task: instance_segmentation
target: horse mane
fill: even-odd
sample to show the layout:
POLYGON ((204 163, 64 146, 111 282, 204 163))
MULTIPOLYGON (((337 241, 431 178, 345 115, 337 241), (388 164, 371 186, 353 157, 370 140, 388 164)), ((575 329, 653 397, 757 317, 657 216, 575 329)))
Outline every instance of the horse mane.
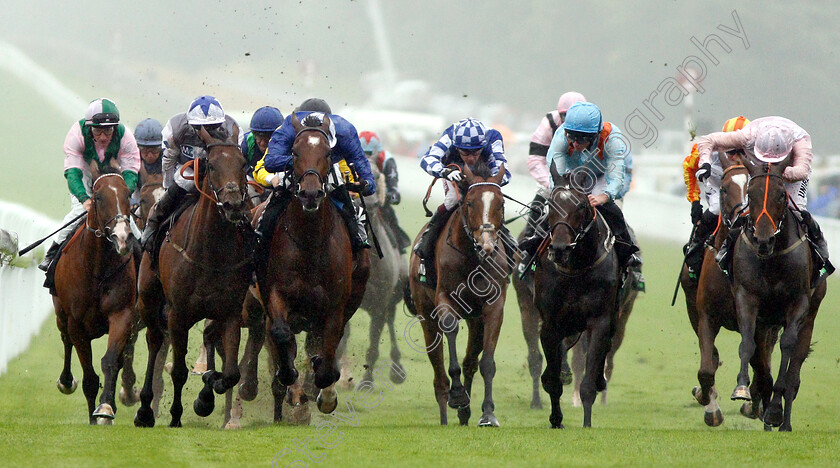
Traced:
POLYGON ((323 123, 322 119, 317 116, 313 114, 308 114, 301 122, 302 127, 320 127, 323 123))
POLYGON ((488 179, 492 176, 491 172, 491 168, 487 161, 483 159, 479 158, 475 165, 473 165, 470 169, 475 177, 478 177, 484 179, 488 179))

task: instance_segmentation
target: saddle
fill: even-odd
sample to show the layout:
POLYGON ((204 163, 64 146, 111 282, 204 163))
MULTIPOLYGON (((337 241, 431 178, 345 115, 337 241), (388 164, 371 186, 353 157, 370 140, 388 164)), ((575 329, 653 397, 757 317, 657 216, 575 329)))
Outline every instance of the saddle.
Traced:
POLYGON ((68 236, 60 245, 56 255, 50 264, 45 275, 45 280, 42 286, 48 289, 51 295, 56 296, 57 292, 55 288, 55 271, 59 260, 63 254, 65 249, 70 243, 74 239, 78 236, 80 227, 85 223, 87 219, 86 217, 81 217, 73 226, 71 231, 73 234, 68 236))

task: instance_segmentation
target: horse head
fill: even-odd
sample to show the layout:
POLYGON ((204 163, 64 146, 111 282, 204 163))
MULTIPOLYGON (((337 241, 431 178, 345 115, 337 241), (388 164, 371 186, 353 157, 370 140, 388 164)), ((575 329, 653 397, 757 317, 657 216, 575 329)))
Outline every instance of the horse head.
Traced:
POLYGON ((596 211, 590 204, 588 197, 592 185, 588 183, 591 176, 585 171, 576 171, 559 174, 553 162, 550 168, 554 188, 549 198, 549 209, 548 220, 550 228, 549 234, 551 241, 548 252, 548 260, 561 265, 568 265, 572 253, 591 230, 595 223, 596 211))
POLYGON ((196 167, 196 185, 201 187, 202 194, 210 193, 214 196, 210 198, 220 210, 225 219, 232 223, 238 223, 249 219, 245 173, 247 164, 239 146, 236 142, 238 137, 238 128, 234 127, 234 133, 230 137, 223 139, 210 135, 206 128, 200 127, 198 134, 205 144, 207 152, 206 160, 195 163, 205 166, 200 168, 196 167))
POLYGON ((749 213, 745 229, 747 234, 758 247, 758 254, 764 256, 772 254, 776 243, 777 237, 782 231, 782 226, 787 206, 787 193, 785 187, 785 182, 782 176, 784 169, 790 165, 790 158, 778 164, 760 162, 749 157, 746 166, 750 176, 747 183, 747 190, 749 213))
POLYGON ((293 191, 301 202, 304 212, 311 213, 316 212, 326 196, 326 183, 331 164, 331 142, 333 138, 330 132, 331 121, 328 115, 323 114, 323 120, 311 114, 301 122, 295 113, 292 113, 291 122, 296 133, 292 148, 293 165, 295 185, 293 191))
POLYGON ((139 206, 140 210, 137 224, 140 229, 143 229, 154 204, 158 202, 165 192, 162 185, 163 178, 162 174, 149 174, 143 182, 139 194, 139 206))
POLYGON ((106 237, 112 244, 119 255, 125 255, 131 251, 127 241, 132 234, 129 224, 130 208, 130 192, 120 173, 106 171, 93 182, 92 205, 87 217, 87 227, 91 229, 97 237, 106 237))
POLYGON ((721 180, 720 193, 719 192, 721 220, 725 226, 730 227, 740 217, 745 215, 748 207, 747 202, 747 184, 749 177, 746 167, 738 161, 731 161, 725 157, 721 159, 724 170, 721 180))
POLYGON ((501 189, 501 184, 506 171, 503 163, 495 176, 490 176, 490 168, 485 165, 476 166, 475 173, 465 164, 464 169, 464 186, 466 187, 462 204, 462 211, 464 228, 475 246, 481 248, 483 258, 488 258, 495 251, 498 244, 498 232, 504 221, 504 199, 501 189))

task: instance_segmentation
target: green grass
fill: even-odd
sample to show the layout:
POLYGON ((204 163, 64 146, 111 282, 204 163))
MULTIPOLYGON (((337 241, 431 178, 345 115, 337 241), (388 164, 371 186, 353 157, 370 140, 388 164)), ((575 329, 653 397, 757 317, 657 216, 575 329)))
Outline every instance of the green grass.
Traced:
MULTIPOLYGON (((725 422, 720 428, 707 428, 703 422, 703 411, 690 395, 699 363, 699 351, 680 296, 676 307, 669 307, 679 256, 679 246, 643 238, 648 292, 638 299, 609 387, 609 405, 593 407, 593 429, 582 430, 582 409, 570 407, 570 386, 563 398, 566 430, 549 430, 547 395, 543 392, 544 410, 529 410, 531 384, 526 365, 526 353, 514 291, 510 289, 498 353, 494 394, 501 429, 475 428, 484 386, 478 374, 473 390, 473 416, 470 427, 439 427, 428 358, 411 350, 400 333, 409 319, 399 311, 397 318, 407 381, 391 390, 383 386, 381 404, 368 410, 361 407, 350 392, 340 392, 340 411, 347 413, 346 401, 352 401, 359 417, 357 427, 314 413, 311 427, 273 425, 267 373, 262 371, 259 397, 244 407, 243 430, 232 432, 221 431, 223 398, 217 398, 217 412, 202 420, 190 408, 200 388, 199 378, 191 376, 185 388, 185 428, 169 429, 167 410, 153 429, 137 429, 131 425, 136 408, 120 407, 114 427, 89 427, 81 388, 70 397, 58 393, 54 383, 62 367, 62 348, 54 323, 49 320, 29 350, 10 363, 8 373, 0 378, 0 465, 268 465, 286 447, 293 452, 277 462, 281 466, 303 458, 295 444, 310 438, 311 456, 328 466, 363 466, 494 465, 498 466, 597 465, 836 466, 840 449, 840 402, 836 399, 840 378, 840 353, 834 340, 840 330, 834 311, 839 307, 834 280, 816 323, 814 351, 803 367, 802 384, 792 415, 793 433, 765 433, 759 422, 743 418, 738 411, 740 404, 724 398, 735 384, 738 337, 725 330, 718 339, 723 364, 717 373, 725 422), (339 430, 325 439, 337 444, 329 450, 317 446, 315 427, 322 420, 336 421, 339 430)), ((361 377, 369 316, 362 311, 354 317, 350 348, 356 378, 361 377)), ((423 219, 415 201, 400 207, 408 232, 417 232, 423 219)), ((137 368, 143 368, 145 349, 142 338, 138 346, 137 368)), ((197 354, 198 329, 190 337, 195 344, 187 358, 190 364, 197 354)), ((167 388, 161 407, 166 409, 171 401, 171 385, 166 375, 167 388)), ((104 340, 97 341, 94 351, 97 362, 104 351, 104 340)), ((73 374, 81 380, 78 362, 74 356, 73 374)), ((449 411, 450 422, 457 422, 456 412, 449 411)), ((387 356, 388 344, 382 344, 383 356, 387 356)))

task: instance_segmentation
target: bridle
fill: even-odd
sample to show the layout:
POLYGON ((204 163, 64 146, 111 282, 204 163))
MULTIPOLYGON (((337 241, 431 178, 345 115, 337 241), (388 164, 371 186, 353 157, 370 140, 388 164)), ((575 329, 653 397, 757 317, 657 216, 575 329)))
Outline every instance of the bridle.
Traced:
MULTIPOLYGON (((464 195, 461 199, 461 210, 462 226, 465 233, 471 242, 473 251, 477 251, 481 250, 481 245, 476 240, 473 234, 474 229, 470 229, 465 210, 471 206, 466 204, 466 195, 472 188, 482 186, 492 186, 498 188, 500 192, 502 187, 498 184, 493 182, 477 182, 469 186, 464 193, 464 195)), ((480 230, 481 235, 487 233, 492 235, 497 231, 497 227, 491 223, 482 223, 475 230, 480 230)), ((502 215, 502 219, 504 219, 504 215, 502 215)))
MULTIPOLYGON (((92 228, 89 224, 89 217, 85 222, 85 229, 91 232, 97 237, 102 238, 106 238, 108 241, 116 246, 113 231, 114 228, 118 222, 122 221, 129 223, 129 214, 118 213, 109 219, 97 229, 92 228)), ((96 185, 102 178, 110 176, 116 176, 124 180, 120 174, 114 173, 110 173, 99 176, 92 185, 94 196, 92 206, 95 218, 99 221, 98 209, 98 205, 96 197, 96 185)))
MULTIPOLYGON (((555 228, 563 226, 567 228, 573 236, 573 241, 568 245, 570 250, 574 250, 590 231, 595 224, 597 217, 597 211, 593 206, 592 209, 593 214, 591 219, 587 222, 585 226, 574 226, 562 219, 554 223, 549 230, 549 237, 553 240, 555 228)), ((584 205, 589 206, 588 200, 585 199, 576 205, 576 208, 584 205)), ((569 187, 563 186, 555 187, 555 192, 560 189, 569 190, 569 187)))
POLYGON ((784 183, 784 178, 780 175, 769 172, 770 168, 769 165, 766 173, 754 175, 751 175, 747 184, 747 192, 749 192, 749 188, 754 180, 758 180, 764 177, 764 197, 761 211, 756 218, 749 217, 748 220, 747 229, 754 233, 756 224, 761 218, 766 217, 774 228, 775 230, 771 236, 772 237, 778 235, 781 231, 784 219, 784 211, 777 223, 767 209, 768 200, 769 184, 771 178, 777 178, 784 183))
MULTIPOLYGON (((327 182, 320 172, 312 168, 305 170, 298 178, 294 173, 294 171, 287 171, 287 177, 291 177, 291 192, 297 197, 299 197, 301 190, 300 184, 306 176, 313 175, 317 177, 320 185, 320 191, 326 194, 327 188, 327 182)), ((295 135, 295 142, 303 134, 307 132, 318 132, 329 142, 331 137, 326 131, 318 127, 304 127, 295 135)), ((332 150, 326 152, 325 158, 330 161, 332 150)), ((292 154, 293 160, 299 156, 293 152, 292 154)))
MULTIPOLYGON (((239 145, 235 143, 224 141, 212 142, 205 145, 207 156, 196 158, 184 164, 180 170, 182 176, 186 179, 190 178, 184 175, 184 171, 189 167, 193 167, 194 174, 191 179, 195 182, 195 187, 200 194, 214 204, 220 215, 225 219, 224 210, 224 204, 219 201, 219 194, 224 188, 215 188, 211 178, 205 176, 208 185, 210 189, 210 195, 203 190, 197 179, 200 172, 201 161, 203 161, 207 170, 212 170, 213 166, 209 159, 209 150, 214 147, 233 147, 239 149, 239 145)), ((240 190, 242 193, 242 202, 245 203, 248 197, 247 190, 240 190)))
MULTIPOLYGON (((745 215, 749 212, 748 198, 746 192, 749 185, 749 181, 747 185, 748 186, 744 187, 745 192, 741 200, 729 211, 725 217, 722 217, 722 221, 727 228, 731 229, 737 220, 745 215)), ((725 178, 730 171, 737 169, 746 169, 745 165, 734 165, 725 169, 722 178, 725 178)))

